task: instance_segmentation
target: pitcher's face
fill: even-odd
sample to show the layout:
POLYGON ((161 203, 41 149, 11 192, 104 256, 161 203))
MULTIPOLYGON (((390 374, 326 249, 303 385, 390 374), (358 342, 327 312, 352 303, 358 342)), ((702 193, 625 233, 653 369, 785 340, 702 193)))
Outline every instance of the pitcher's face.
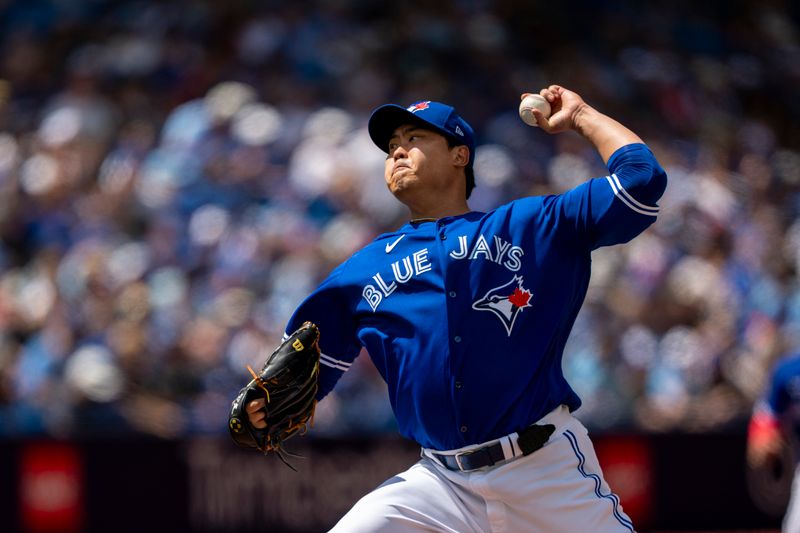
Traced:
POLYGON ((432 193, 447 189, 446 184, 453 179, 455 167, 453 162, 454 154, 445 137, 439 133, 414 125, 409 124, 398 127, 390 138, 385 166, 385 180, 388 188, 401 202, 407 194, 432 193))

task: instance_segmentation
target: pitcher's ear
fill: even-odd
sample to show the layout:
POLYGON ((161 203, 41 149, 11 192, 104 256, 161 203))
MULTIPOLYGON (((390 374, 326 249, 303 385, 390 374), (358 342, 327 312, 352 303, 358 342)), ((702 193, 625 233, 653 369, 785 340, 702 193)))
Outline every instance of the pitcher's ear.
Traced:
POLYGON ((451 152, 453 156, 453 162, 458 166, 462 166, 466 167, 468 165, 470 157, 469 148, 465 145, 460 145, 453 148, 451 152))

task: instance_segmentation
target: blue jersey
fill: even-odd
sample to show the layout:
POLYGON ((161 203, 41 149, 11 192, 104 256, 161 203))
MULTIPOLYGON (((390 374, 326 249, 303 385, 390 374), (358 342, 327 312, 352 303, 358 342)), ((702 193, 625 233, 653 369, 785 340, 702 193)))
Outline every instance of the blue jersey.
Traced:
POLYGON ((773 371, 770 384, 759 408, 766 408, 767 413, 773 417, 786 423, 788 428, 794 431, 795 435, 800 439, 800 354, 796 354, 779 362, 773 371))
POLYGON ((401 434, 428 448, 448 450, 497 438, 531 424, 562 403, 575 411, 581 402, 562 374, 562 352, 588 287, 591 265, 590 252, 597 247, 627 242, 656 220, 657 202, 666 187, 666 175, 645 144, 633 144, 618 149, 608 161, 610 176, 592 179, 565 194, 518 199, 487 213, 474 212, 430 222, 408 223, 395 232, 382 235, 339 266, 297 309, 286 328, 290 333, 308 319, 319 326, 322 355, 319 398, 326 396, 364 346, 388 385, 388 391, 401 434))

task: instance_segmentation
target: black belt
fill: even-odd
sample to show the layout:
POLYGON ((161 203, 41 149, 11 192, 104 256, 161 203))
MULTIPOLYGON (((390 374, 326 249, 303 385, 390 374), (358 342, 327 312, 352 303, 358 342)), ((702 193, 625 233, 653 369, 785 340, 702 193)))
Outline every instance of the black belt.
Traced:
MULTIPOLYGON (((504 453, 501 441, 497 441, 492 444, 473 450, 451 454, 438 454, 432 451, 431 454, 447 468, 456 471, 471 471, 490 466, 515 457, 513 444, 509 442, 512 455, 508 456, 504 453)), ((541 448, 555 430, 555 426, 550 423, 545 425, 532 425, 518 432, 517 443, 524 457, 541 448)))

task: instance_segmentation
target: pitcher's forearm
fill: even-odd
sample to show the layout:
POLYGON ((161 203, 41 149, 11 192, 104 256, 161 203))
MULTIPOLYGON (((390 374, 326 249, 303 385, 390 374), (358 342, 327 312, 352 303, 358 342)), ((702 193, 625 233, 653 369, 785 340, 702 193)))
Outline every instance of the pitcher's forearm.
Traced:
POLYGON ((632 131, 622 124, 584 103, 575 112, 573 116, 573 129, 593 144, 600 154, 604 162, 607 163, 612 154, 623 146, 635 143, 643 143, 642 139, 632 131))

